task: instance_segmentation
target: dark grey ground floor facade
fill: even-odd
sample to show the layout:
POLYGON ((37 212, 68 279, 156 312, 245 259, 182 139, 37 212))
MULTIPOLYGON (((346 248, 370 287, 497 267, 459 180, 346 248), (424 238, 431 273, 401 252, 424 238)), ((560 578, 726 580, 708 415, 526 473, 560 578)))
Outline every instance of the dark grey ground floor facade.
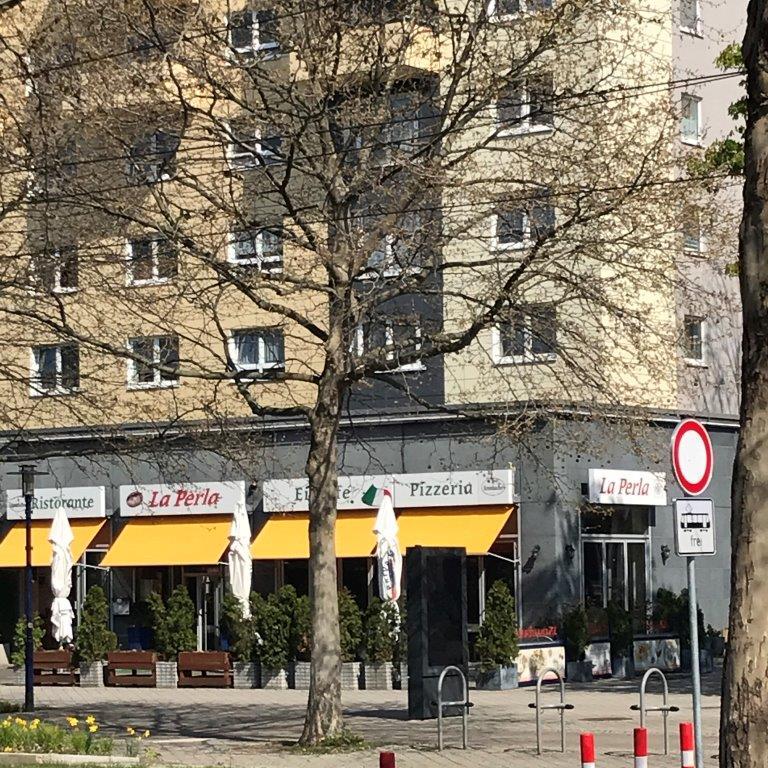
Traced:
MULTIPOLYGON (((636 613, 644 612, 659 587, 678 592, 685 587, 685 562, 675 555, 671 501, 681 494, 673 479, 668 453, 673 419, 632 424, 559 419, 541 423, 523 435, 507 435, 481 421, 449 420, 433 416, 359 422, 342 434, 340 470, 344 475, 379 475, 514 469, 515 508, 503 535, 484 553, 469 558, 468 599, 470 624, 479 623, 485 592, 496 578, 503 578, 516 593, 520 626, 530 631, 556 625, 562 612, 579 601, 598 607, 613 599, 636 613), (664 482, 643 499, 640 493, 618 496, 611 504, 590 499, 590 479, 623 477, 622 472, 641 485, 652 475, 664 482)), ((137 618, 133 607, 151 590, 186 583, 201 612, 200 645, 215 646, 219 599, 226 583, 226 568, 219 563, 114 569, 108 574, 97 566, 121 526, 119 486, 130 484, 245 481, 247 505, 256 535, 265 521, 261 496, 264 480, 302 477, 307 448, 307 431, 298 427, 244 432, 229 439, 225 451, 192 442, 138 451, 106 451, 74 442, 62 443, 62 451, 75 455, 41 460, 38 467, 50 473, 39 480, 39 486, 104 486, 107 521, 100 537, 83 555, 76 588, 83 592, 90 583, 108 583, 116 628, 125 642, 132 627, 135 643, 137 618)), ((701 559, 698 570, 699 595, 706 622, 721 630, 726 625, 729 585, 730 478, 737 434, 735 423, 708 424, 715 448, 715 472, 708 495, 714 499, 717 521, 717 555, 701 559)), ((254 588, 264 592, 289 582, 302 592, 308 587, 306 560, 278 559, 254 562, 254 588)), ((340 560, 340 582, 348 586, 361 604, 375 591, 374 559, 357 557, 340 560)), ((0 568, 0 589, 3 593, 0 627, 5 642, 18 608, 19 570, 0 568)), ((3 490, 18 487, 17 464, 8 459, 3 469, 3 490)), ((40 569, 39 605, 46 606, 45 573, 40 569)), ((0 545, 11 523, 0 516, 0 545)))

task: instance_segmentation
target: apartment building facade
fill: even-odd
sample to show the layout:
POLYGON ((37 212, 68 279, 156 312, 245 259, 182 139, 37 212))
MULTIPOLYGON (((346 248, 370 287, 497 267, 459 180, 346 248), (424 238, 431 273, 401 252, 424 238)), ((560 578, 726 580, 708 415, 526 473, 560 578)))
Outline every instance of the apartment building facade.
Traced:
MULTIPOLYGON (((658 587, 682 589, 685 573, 674 552, 670 501, 678 494, 667 459, 670 434, 681 414, 695 413, 709 423, 717 453, 712 493, 718 513, 718 554, 701 569, 706 620, 721 628, 727 611, 730 471, 737 428, 739 324, 736 280, 723 268, 734 257, 713 201, 681 181, 678 210, 663 185, 681 161, 727 130, 726 105, 736 97, 735 80, 709 78, 718 47, 739 36, 734 9, 707 3, 659 3, 652 18, 614 11, 499 0, 447 25, 445 9, 431 3, 349 3, 332 18, 285 7, 211 7, 191 23, 184 3, 162 5, 151 21, 127 4, 94 19, 94 11, 23 0, 0 18, 8 27, 6 98, 24 118, 6 121, 5 199, 13 201, 1 224, 7 252, 3 397, 7 406, 3 476, 8 499, 0 530, 0 576, 3 591, 17 597, 22 551, 16 472, 19 456, 40 456, 39 509, 35 512, 37 607, 46 612, 46 521, 58 503, 73 510, 79 595, 97 581, 108 587, 114 625, 124 645, 141 643, 141 604, 150 592, 186 583, 199 611, 199 647, 217 648, 229 525, 236 504, 246 505, 253 526, 254 588, 266 593, 285 583, 308 590, 304 470, 310 438, 306 415, 328 361, 335 306, 345 306, 339 341, 351 369, 339 438, 340 499, 337 538, 339 579, 363 605, 376 590, 373 514, 360 497, 369 484, 392 484, 401 522, 401 545, 466 546, 470 623, 481 623, 486 588, 501 577, 514 590, 521 627, 534 631, 553 625, 568 606, 582 601, 598 609, 615 600, 641 618, 658 587)), ((19 599, 3 618, 7 633, 19 599)))

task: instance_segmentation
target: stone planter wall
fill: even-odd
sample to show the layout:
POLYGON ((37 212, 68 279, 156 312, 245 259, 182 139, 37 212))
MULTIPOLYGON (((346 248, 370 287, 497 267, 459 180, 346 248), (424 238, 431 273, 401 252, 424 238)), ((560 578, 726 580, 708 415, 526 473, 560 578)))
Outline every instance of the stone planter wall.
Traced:
POLYGON ((399 664, 393 665, 393 688, 401 690, 408 690, 408 666, 407 662, 400 662, 399 664))
POLYGON ((514 689, 518 687, 518 672, 516 664, 508 666, 498 666, 490 670, 480 671, 476 682, 477 688, 483 690, 494 690, 498 691, 514 689))
POLYGON ((358 690, 359 688, 361 664, 360 662, 342 662, 341 687, 342 690, 358 690))
POLYGON ((104 687, 104 665, 102 661, 96 661, 94 662, 81 662, 79 666, 80 674, 79 682, 81 687, 104 687))
POLYGON ((393 686, 393 666, 391 662, 382 662, 384 663, 368 664, 364 664, 365 684, 366 690, 392 690, 393 686))
POLYGON ((277 689, 284 690, 288 689, 288 683, 287 674, 285 669, 276 669, 261 668, 261 687, 265 689, 277 689))
POLYGON ((253 662, 234 661, 233 664, 233 687, 237 689, 250 689, 259 687, 259 669, 257 664, 253 662))
POLYGON ((22 665, 22 667, 12 667, 13 684, 19 686, 25 686, 25 669, 22 665))
POLYGON ((178 670, 176 662, 162 661, 156 662, 156 675, 157 679, 156 688, 174 689, 178 687, 178 670))
POLYGON ((568 682, 593 682, 593 677, 592 668, 593 666, 591 661, 578 661, 574 662, 567 662, 566 667, 566 678, 568 682))
POLYGON ((302 661, 296 661, 294 667, 294 688, 298 690, 309 690, 310 686, 310 672, 311 666, 310 662, 302 661))

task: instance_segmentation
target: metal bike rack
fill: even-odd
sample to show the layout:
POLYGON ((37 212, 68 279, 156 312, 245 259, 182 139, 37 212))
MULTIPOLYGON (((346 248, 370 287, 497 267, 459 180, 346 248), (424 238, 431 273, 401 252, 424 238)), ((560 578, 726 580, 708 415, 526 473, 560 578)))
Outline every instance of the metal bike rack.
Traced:
POLYGON ((539 674, 536 684, 535 703, 529 703, 528 707, 536 709, 536 732, 537 752, 538 756, 542 754, 541 736, 541 714, 542 710, 549 709, 559 710, 560 716, 561 740, 561 752, 565 752, 565 711, 574 709, 574 705, 565 703, 565 685, 561 674, 555 667, 548 667, 539 674), (554 674, 559 682, 560 694, 560 701, 554 704, 542 705, 540 701, 541 690, 541 686, 546 676, 550 672, 554 674))
POLYGON ((645 716, 647 712, 652 712, 657 711, 662 713, 663 721, 664 749, 664 754, 668 756, 668 717, 670 712, 675 712, 680 711, 678 707, 668 704, 668 686, 666 678, 663 672, 657 668, 650 668, 645 673, 642 679, 640 689, 640 700, 639 704, 631 705, 631 710, 640 712, 640 727, 645 727, 645 716), (655 674, 661 678, 663 686, 662 697, 662 706, 649 707, 645 705, 646 686, 649 678, 655 674))
POLYGON ((472 705, 469 699, 467 679, 463 671, 457 666, 452 665, 444 668, 441 673, 438 680, 437 700, 438 744, 438 750, 443 751, 443 709, 458 706, 462 708, 462 748, 467 750, 468 742, 468 713, 469 709, 472 705), (442 696, 442 691, 444 679, 450 673, 455 673, 461 678, 462 686, 462 700, 456 701, 443 701, 442 696))

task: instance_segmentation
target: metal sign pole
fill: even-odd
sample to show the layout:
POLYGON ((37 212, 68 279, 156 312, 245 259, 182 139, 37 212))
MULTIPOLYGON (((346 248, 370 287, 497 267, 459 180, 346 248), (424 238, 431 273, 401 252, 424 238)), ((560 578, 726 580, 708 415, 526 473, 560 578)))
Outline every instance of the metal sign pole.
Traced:
POLYGON ((703 768, 703 752, 701 720, 700 660, 698 630, 698 609, 696 593, 695 566, 695 557, 689 556, 687 560, 690 630, 691 658, 692 689, 693 693, 693 718, 694 724, 696 768, 703 768))

